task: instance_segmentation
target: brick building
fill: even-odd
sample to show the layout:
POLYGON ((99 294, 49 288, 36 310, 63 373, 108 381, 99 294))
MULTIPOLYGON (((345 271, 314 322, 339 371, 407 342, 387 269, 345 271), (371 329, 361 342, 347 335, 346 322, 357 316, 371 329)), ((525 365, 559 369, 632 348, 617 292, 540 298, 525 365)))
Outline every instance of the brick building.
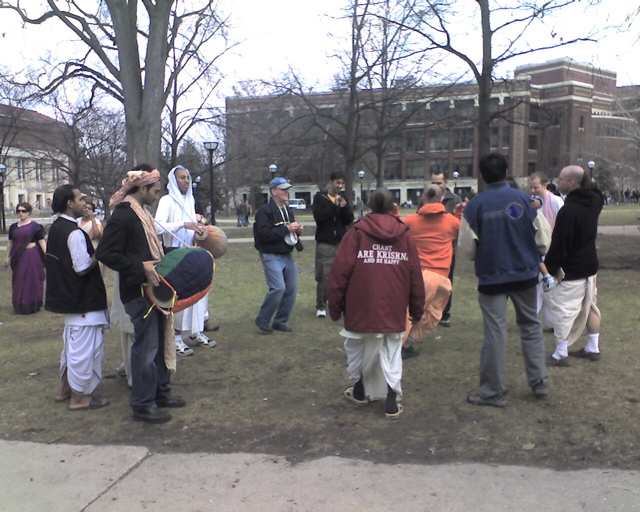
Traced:
MULTIPOLYGON (((564 166, 575 163, 587 168, 588 161, 595 161, 595 173, 607 168, 618 187, 639 188, 638 170, 640 166, 638 116, 640 86, 616 87, 616 73, 566 58, 517 67, 511 80, 495 83, 491 99, 492 125, 490 134, 491 148, 508 156, 511 175, 523 180, 534 171, 544 170, 553 180, 564 166)), ((365 105, 359 115, 360 149, 358 169, 365 170, 364 190, 375 188, 372 172, 382 162, 385 186, 393 191, 398 202, 415 201, 433 170, 448 171, 451 184, 461 189, 476 189, 478 174, 477 88, 475 84, 450 84, 408 89, 388 102, 388 132, 383 144, 382 159, 377 157, 374 140, 376 112, 374 105, 383 103, 383 91, 361 91, 360 105, 365 105)), ((310 202, 314 192, 323 186, 332 170, 344 168, 344 158, 332 137, 340 137, 341 112, 345 109, 346 95, 341 91, 308 95, 304 100, 293 95, 227 98, 227 129, 226 152, 228 179, 237 181, 231 193, 237 195, 246 185, 267 183, 269 177, 268 166, 278 164, 278 173, 293 180, 295 196, 310 202), (319 127, 336 125, 335 133, 319 127)), ((358 178, 354 177, 354 195, 359 196, 358 178)))

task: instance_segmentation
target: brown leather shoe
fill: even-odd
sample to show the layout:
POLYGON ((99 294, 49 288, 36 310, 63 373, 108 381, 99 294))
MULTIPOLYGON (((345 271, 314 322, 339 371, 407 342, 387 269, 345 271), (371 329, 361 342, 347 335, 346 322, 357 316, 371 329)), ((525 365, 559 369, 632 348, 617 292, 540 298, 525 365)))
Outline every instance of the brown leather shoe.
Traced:
POLYGON ((598 361, 602 358, 600 353, 587 352, 584 347, 582 349, 575 351, 570 351, 568 356, 573 357, 587 359, 593 362, 598 361))

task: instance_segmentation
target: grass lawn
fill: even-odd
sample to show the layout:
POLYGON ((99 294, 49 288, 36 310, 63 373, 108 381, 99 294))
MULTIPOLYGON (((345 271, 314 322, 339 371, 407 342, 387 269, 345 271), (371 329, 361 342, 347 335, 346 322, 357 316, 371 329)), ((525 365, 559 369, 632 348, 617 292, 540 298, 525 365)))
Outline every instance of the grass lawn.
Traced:
MULTIPOLYGON (((471 264, 459 261, 456 268, 451 329, 438 327, 419 343, 423 355, 406 362, 403 382, 405 414, 396 422, 385 420, 381 402, 360 408, 342 399, 342 391, 348 384, 339 323, 315 318, 313 264, 314 242, 305 242, 305 252, 296 255, 300 273, 299 295, 290 323, 295 332, 261 335, 253 323, 266 289, 259 258, 251 243, 234 243, 218 262, 209 306, 221 330, 216 334, 217 348, 195 348, 195 356, 180 359, 172 388, 189 402, 186 408, 173 411, 174 420, 164 425, 152 426, 132 421, 125 380, 116 376, 121 359, 119 331, 107 331, 103 382, 97 394, 111 399, 111 406, 97 411, 69 412, 64 404, 53 403, 57 387, 63 318, 43 311, 31 316, 14 316, 11 305, 11 272, 0 268, 0 365, 0 391, 4 399, 0 430, 3 439, 55 443, 135 444, 166 452, 258 452, 284 455, 295 461, 333 454, 382 462, 436 463, 466 461, 522 464, 562 468, 612 467, 640 469, 640 401, 637 327, 640 319, 640 296, 637 291, 640 262, 639 237, 599 237, 602 268, 599 274, 599 302, 603 315, 601 342, 603 357, 599 363, 577 360, 568 368, 551 368, 551 395, 545 400, 535 400, 526 383, 514 314, 509 315, 508 382, 510 405, 505 409, 475 407, 464 402, 467 394, 476 390, 482 328, 471 264)), ((552 352, 553 336, 547 335, 547 351, 552 352)), ((112 288, 112 274, 107 271, 108 288, 112 288)))

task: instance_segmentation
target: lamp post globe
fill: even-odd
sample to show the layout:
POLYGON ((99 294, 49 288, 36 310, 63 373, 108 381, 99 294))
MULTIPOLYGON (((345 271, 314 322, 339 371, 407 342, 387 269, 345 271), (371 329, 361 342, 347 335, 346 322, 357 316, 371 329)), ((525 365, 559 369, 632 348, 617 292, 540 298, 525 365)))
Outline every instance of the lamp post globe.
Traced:
POLYGON ((592 160, 590 160, 587 165, 590 171, 590 181, 593 181, 593 171, 595 167, 596 163, 592 160))

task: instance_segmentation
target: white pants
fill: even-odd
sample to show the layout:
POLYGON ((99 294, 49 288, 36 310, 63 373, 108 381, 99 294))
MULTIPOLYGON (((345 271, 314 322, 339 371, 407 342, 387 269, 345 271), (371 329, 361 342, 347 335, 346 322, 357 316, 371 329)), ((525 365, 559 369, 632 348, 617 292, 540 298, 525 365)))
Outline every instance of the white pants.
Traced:
POLYGON ((61 379, 66 369, 68 382, 71 388, 76 394, 91 395, 100 383, 102 379, 102 362, 104 354, 103 337, 103 326, 88 326, 66 325, 63 334, 64 345, 61 356, 60 365, 60 371, 61 379))
POLYGON ((568 346, 572 345, 582 334, 585 329, 589 315, 592 310, 599 316, 601 316, 597 303, 596 275, 583 279, 562 281, 555 287, 548 292, 552 307, 554 334, 556 338, 556 343, 568 342, 568 346))
POLYGON ((346 338, 344 343, 347 359, 349 376, 355 382, 362 377, 366 396, 371 400, 384 399, 387 395, 387 384, 398 394, 399 401, 402 395, 401 383, 402 375, 402 365, 401 350, 403 333, 354 333, 343 329, 341 335, 346 338))
POLYGON ((206 295, 192 306, 174 314, 174 326, 176 330, 191 334, 192 335, 202 332, 205 321, 208 317, 208 307, 209 291, 206 295))

